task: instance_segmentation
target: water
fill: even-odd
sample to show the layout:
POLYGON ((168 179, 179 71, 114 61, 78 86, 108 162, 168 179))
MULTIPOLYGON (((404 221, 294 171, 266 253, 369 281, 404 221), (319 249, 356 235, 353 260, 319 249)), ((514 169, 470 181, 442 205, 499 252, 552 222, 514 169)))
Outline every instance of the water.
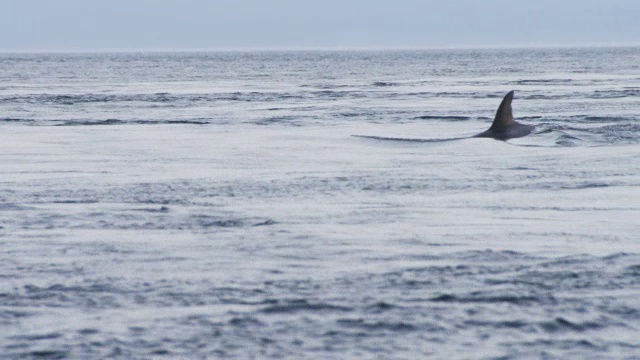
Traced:
POLYGON ((9 359, 90 358, 306 358, 310 359, 521 358, 640 358, 640 48, 503 50, 66 54, 0 54, 0 357, 9 359), (515 89, 514 114, 521 122, 536 125, 535 135, 504 142, 489 139, 437 140, 472 135, 488 128, 503 94, 515 89), (428 140, 420 142, 356 138, 351 134, 428 140))

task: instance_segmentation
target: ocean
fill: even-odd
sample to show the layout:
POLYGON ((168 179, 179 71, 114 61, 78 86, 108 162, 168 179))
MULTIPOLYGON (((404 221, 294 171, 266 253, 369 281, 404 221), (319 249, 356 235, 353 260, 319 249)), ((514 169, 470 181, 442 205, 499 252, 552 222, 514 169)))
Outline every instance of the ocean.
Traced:
POLYGON ((640 48, 602 48, 460 49, 452 50, 60 53, 0 53, 0 359, 485 359, 554 358, 640 359, 640 48), (514 89, 513 110, 516 120, 536 127, 532 135, 506 141, 469 137, 489 128, 503 95, 514 89))

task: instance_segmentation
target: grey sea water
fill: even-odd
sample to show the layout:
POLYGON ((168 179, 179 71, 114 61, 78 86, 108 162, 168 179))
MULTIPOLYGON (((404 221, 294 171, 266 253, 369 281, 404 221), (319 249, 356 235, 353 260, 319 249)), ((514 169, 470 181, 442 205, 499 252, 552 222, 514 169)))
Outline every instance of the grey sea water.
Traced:
POLYGON ((319 359, 515 358, 640 359, 640 48, 478 50, 44 54, 0 54, 0 359, 133 359, 197 358, 262 359, 272 358, 319 359), (519 121, 537 126, 533 135, 505 142, 488 139, 466 139, 442 142, 438 139, 471 136, 489 127, 503 94, 515 89, 514 114, 519 121), (360 138, 353 135, 425 140, 401 141, 360 138))

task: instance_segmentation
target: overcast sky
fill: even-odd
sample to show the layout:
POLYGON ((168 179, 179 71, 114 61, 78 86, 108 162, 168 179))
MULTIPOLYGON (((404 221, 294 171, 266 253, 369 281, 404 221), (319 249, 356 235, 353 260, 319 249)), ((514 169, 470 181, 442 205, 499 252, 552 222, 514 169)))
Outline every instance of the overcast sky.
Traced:
POLYGON ((391 48, 587 45, 617 45, 640 44, 640 0, 128 0, 0 0, 0 50, 26 50, 168 49, 311 48, 360 47, 391 48))

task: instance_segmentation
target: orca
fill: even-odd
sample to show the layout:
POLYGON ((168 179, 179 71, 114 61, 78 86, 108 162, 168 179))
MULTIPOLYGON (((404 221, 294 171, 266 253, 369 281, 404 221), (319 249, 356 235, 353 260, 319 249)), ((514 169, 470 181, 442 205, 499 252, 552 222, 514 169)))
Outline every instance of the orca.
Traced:
POLYGON ((487 137, 499 140, 507 140, 513 138, 517 138, 525 136, 533 132, 534 126, 519 123, 515 121, 513 117, 511 104, 514 96, 514 92, 513 90, 505 95, 498 109, 494 120, 490 128, 487 130, 472 137, 487 137))
POLYGON ((515 121, 513 117, 511 104, 514 96, 513 90, 506 94, 497 110, 494 120, 490 128, 485 131, 470 137, 464 137, 441 139, 427 139, 405 138, 398 138, 374 136, 362 135, 351 135, 355 137, 379 140, 402 141, 407 142, 442 142, 467 139, 472 138, 491 138, 504 141, 509 139, 522 137, 528 135, 534 130, 534 126, 519 123, 515 121))

